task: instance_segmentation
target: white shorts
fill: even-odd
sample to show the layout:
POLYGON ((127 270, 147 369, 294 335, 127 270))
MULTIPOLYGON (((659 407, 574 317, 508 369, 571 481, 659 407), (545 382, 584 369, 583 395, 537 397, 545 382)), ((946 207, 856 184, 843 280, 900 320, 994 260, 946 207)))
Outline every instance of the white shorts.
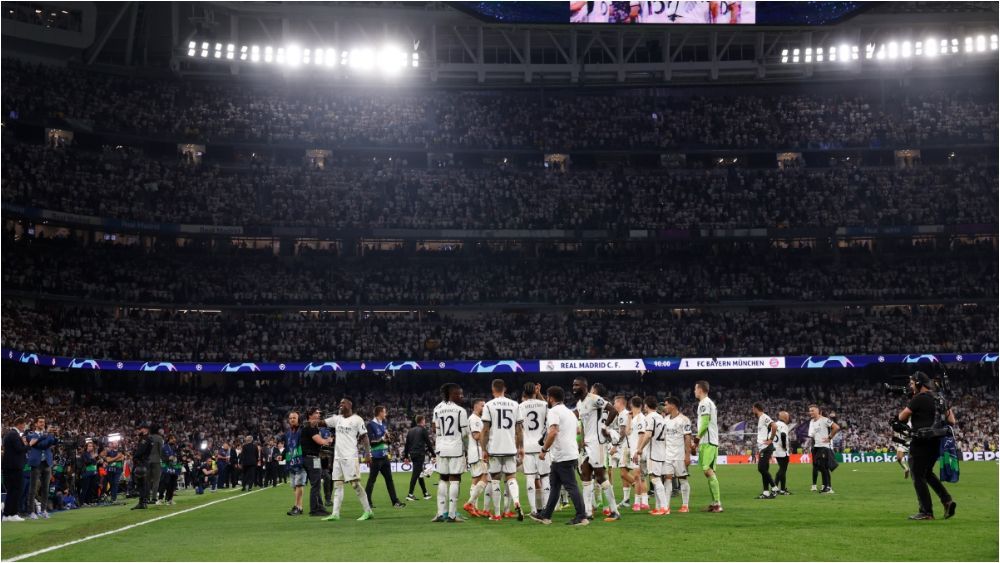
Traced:
POLYGON ((343 459, 335 458, 332 462, 332 481, 352 481, 359 480, 360 474, 359 461, 356 459, 343 459))
POLYGON ((675 477, 686 477, 688 474, 688 469, 683 459, 673 459, 662 462, 662 467, 665 472, 661 475, 671 475, 675 477))
POLYGON ((641 459, 639 464, 632 460, 633 453, 627 447, 619 450, 618 454, 612 458, 613 467, 624 468, 628 470, 632 470, 639 469, 642 462, 641 459))
POLYGON ((486 463, 481 460, 474 462, 469 464, 469 472, 473 478, 477 478, 481 476, 487 472, 487 468, 486 463))
POLYGON ((509 456, 490 456, 488 462, 489 468, 489 472, 491 475, 501 473, 508 474, 512 474, 516 473, 517 467, 517 461, 516 456, 511 455, 509 456))
POLYGON ((435 468, 436 472, 442 475, 460 475, 465 472, 467 465, 466 456, 446 457, 440 456, 436 458, 436 464, 435 468))
POLYGON ((551 462, 549 456, 544 459, 539 459, 539 453, 525 453, 523 460, 523 471, 525 475, 548 475, 551 470, 551 462))
POLYGON ((592 468, 604 468, 606 463, 607 451, 607 444, 603 444, 597 441, 592 441, 590 442, 586 442, 584 450, 586 459, 592 468))

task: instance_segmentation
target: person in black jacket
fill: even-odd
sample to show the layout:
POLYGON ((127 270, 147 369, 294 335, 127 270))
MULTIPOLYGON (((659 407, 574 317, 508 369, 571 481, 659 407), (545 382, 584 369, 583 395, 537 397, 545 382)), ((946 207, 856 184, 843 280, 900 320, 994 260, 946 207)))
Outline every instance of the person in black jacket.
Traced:
POLYGON ((132 457, 133 476, 135 483, 135 489, 139 494, 138 504, 131 509, 147 509, 148 499, 147 483, 149 478, 148 472, 149 461, 153 446, 149 438, 150 423, 142 422, 139 427, 139 436, 137 445, 132 457))
POLYGON ((426 421, 424 415, 418 415, 415 419, 415 425, 407 434, 404 449, 404 461, 412 462, 412 472, 407 499, 413 501, 417 500, 413 493, 415 486, 418 482, 422 490, 424 499, 427 500, 431 498, 427 491, 425 480, 421 476, 426 456, 433 457, 434 451, 426 425, 426 421))
POLYGON ((8 491, 4 504, 2 522, 17 522, 23 520, 18 514, 22 492, 22 487, 24 468, 26 464, 26 457, 29 447, 24 432, 26 428, 26 422, 25 418, 17 417, 14 422, 14 426, 4 433, 2 441, 3 452, 2 465, 2 474, 3 482, 8 491))
POLYGON ((258 448, 253 442, 253 436, 248 436, 239 457, 239 462, 243 471, 242 478, 242 489, 245 491, 252 490, 256 480, 257 467, 260 453, 258 448))

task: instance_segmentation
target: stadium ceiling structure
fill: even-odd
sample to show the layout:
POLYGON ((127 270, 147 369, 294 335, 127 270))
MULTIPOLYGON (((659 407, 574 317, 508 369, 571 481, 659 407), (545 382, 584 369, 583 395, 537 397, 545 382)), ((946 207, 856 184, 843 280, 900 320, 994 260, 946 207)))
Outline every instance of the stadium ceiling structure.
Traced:
POLYGON ((3 47, 18 56, 113 68, 138 73, 170 71, 184 76, 227 78, 238 76, 304 76, 312 80, 361 81, 392 79, 431 85, 496 85, 749 82, 958 73, 989 63, 995 69, 997 57, 997 4, 993 2, 882 2, 845 21, 829 26, 588 25, 492 23, 443 2, 386 3, 204 2, 55 2, 4 2, 3 47), (43 16, 26 22, 14 11, 43 16))

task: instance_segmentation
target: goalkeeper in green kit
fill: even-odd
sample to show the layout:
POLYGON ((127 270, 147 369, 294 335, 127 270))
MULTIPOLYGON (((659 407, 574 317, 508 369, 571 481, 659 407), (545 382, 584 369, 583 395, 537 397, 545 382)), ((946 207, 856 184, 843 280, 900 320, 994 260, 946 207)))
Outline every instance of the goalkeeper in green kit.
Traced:
POLYGON ((720 497, 720 490, 715 468, 718 455, 719 435, 716 406, 709 396, 709 383, 703 380, 695 382, 694 395, 699 400, 698 409, 698 431, 694 442, 697 446, 698 464, 703 471, 708 481, 712 499, 712 503, 704 510, 708 512, 723 512, 720 497))

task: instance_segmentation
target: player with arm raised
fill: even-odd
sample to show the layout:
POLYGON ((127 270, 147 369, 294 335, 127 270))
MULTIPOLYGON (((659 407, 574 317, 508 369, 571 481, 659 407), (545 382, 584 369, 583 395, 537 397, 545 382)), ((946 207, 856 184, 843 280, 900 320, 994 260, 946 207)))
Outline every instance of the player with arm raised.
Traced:
POLYGON ((698 409, 698 433, 693 445, 698 447, 698 463, 708 481, 712 502, 704 511, 709 512, 723 512, 719 483, 715 470, 718 454, 719 436, 716 405, 709 397, 709 382, 700 380, 695 383, 694 391, 695 397, 699 400, 698 409))
POLYGON ((523 460, 523 469, 531 513, 535 514, 547 502, 549 490, 548 483, 550 468, 550 461, 540 459, 541 445, 546 433, 545 423, 548 410, 547 402, 536 397, 535 384, 526 382, 522 394, 522 400, 518 407, 517 425, 522 437, 522 447, 519 453, 523 460))
POLYGON ((483 400, 476 400, 473 404, 473 412, 469 417, 469 431, 467 453, 467 458, 471 479, 470 499, 463 505, 463 509, 471 516, 476 517, 487 516, 487 511, 478 511, 476 504, 479 497, 489 486, 489 478, 485 463, 482 459, 481 449, 479 442, 483 425, 481 418, 484 404, 483 400))
POLYGON ((332 474, 334 489, 333 509, 332 514, 323 520, 330 521, 340 520, 340 512, 343 500, 345 480, 353 488, 363 509, 363 515, 356 520, 363 521, 373 519, 374 515, 366 493, 360 482, 360 471, 358 459, 358 446, 361 445, 363 458, 366 463, 370 463, 370 446, 365 421, 359 416, 353 413, 353 399, 345 395, 339 403, 339 414, 325 419, 326 427, 334 428, 335 438, 335 449, 332 464, 332 474))
POLYGON ((438 485, 437 512, 434 522, 462 522, 457 513, 461 477, 466 465, 465 440, 469 432, 468 416, 466 410, 460 404, 463 399, 463 392, 460 386, 454 383, 447 383, 441 387, 442 400, 433 410, 433 419, 435 434, 435 442, 436 468, 440 476, 438 485))
POLYGON ((573 393, 577 400, 576 410, 582 424, 585 458, 581 466, 581 476, 583 483, 583 495, 588 517, 592 519, 594 486, 592 479, 596 478, 598 484, 603 491, 608 504, 612 511, 605 521, 611 522, 621 519, 611 482, 607 479, 605 463, 607 445, 610 440, 610 435, 600 429, 602 418, 608 424, 612 424, 617 414, 610 403, 603 398, 605 387, 598 382, 588 389, 588 383, 585 378, 579 377, 573 380, 573 393))
POLYGON ((498 521, 502 519, 501 486, 502 478, 513 501, 517 518, 520 522, 524 517, 519 500, 519 491, 516 475, 517 458, 523 450, 521 430, 516 424, 519 406, 517 402, 505 396, 505 382, 501 379, 495 379, 491 386, 494 398, 485 404, 482 417, 483 429, 480 438, 480 444, 485 452, 483 457, 488 464, 493 490, 493 514, 490 521, 498 521))

